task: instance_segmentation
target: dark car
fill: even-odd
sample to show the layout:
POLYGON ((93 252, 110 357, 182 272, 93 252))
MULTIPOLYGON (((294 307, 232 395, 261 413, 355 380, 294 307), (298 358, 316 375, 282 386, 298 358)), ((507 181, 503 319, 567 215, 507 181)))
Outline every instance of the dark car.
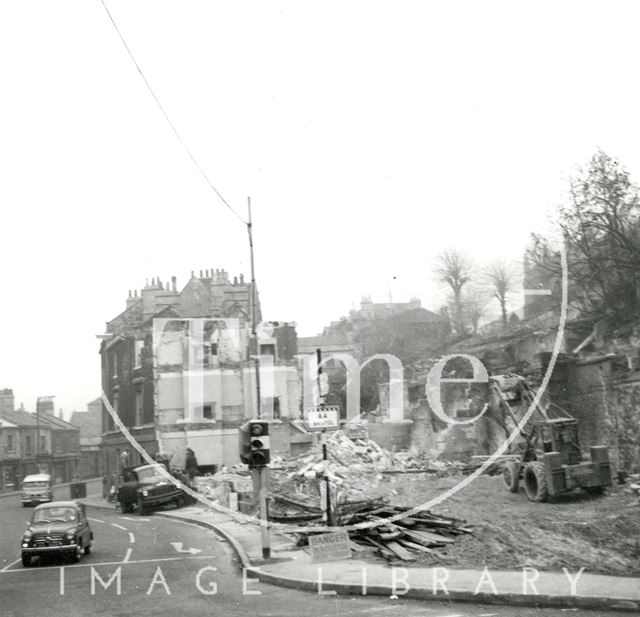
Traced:
POLYGON ((78 561, 81 553, 89 554, 92 547, 93 533, 87 519, 84 506, 72 501, 57 501, 40 505, 35 508, 27 528, 22 537, 21 548, 22 562, 25 567, 30 566, 33 557, 37 556, 61 554, 67 556, 74 562, 78 561))
POLYGON ((158 506, 174 502, 179 507, 186 503, 185 494, 180 488, 165 476, 168 472, 164 465, 157 463, 152 465, 146 465, 133 468, 125 469, 123 473, 123 483, 118 487, 117 500, 121 509, 124 513, 136 511, 141 515, 158 506))

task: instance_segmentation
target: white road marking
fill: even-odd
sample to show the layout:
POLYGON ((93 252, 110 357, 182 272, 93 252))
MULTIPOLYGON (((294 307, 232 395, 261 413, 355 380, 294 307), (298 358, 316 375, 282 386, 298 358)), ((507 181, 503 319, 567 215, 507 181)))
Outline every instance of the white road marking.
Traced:
POLYGON ((127 531, 126 527, 124 527, 115 523, 111 523, 111 525, 124 531, 127 531))
POLYGON ((481 614, 477 617, 495 617, 499 614, 495 613, 487 613, 483 614, 481 614))
POLYGON ((131 555, 132 553, 132 549, 129 547, 127 550, 127 551, 123 560, 123 563, 128 563, 131 555))
POLYGON ((138 518, 125 517, 121 516, 120 515, 119 519, 124 520, 138 522, 150 522, 151 520, 152 519, 136 517, 138 518))
POLYGON ((10 563, 1 570, 0 569, 0 573, 3 572, 7 571, 11 566, 15 565, 21 561, 21 558, 20 558, 10 563))
POLYGON ((89 520, 93 522, 100 523, 104 523, 104 521, 97 519, 88 517, 88 521, 89 520))
POLYGON ((202 549, 190 548, 187 549, 183 548, 183 543, 181 542, 172 542, 170 543, 178 553, 189 553, 193 555, 198 554, 196 553, 202 552, 202 549))
MULTIPOLYGON (((148 559, 124 562, 120 561, 116 562, 94 562, 87 564, 80 564, 64 566, 66 570, 73 568, 85 568, 103 566, 124 565, 122 564, 131 565, 149 563, 175 561, 201 560, 204 559, 215 559, 215 556, 209 555, 201 556, 195 555, 186 557, 175 557, 148 559)), ((62 566, 43 566, 35 568, 28 568, 12 570, 0 570, 0 574, 23 573, 30 573, 50 569, 58 569, 62 566)))
POLYGON ((129 540, 131 544, 135 543, 135 537, 133 533, 131 532, 129 532, 129 540))

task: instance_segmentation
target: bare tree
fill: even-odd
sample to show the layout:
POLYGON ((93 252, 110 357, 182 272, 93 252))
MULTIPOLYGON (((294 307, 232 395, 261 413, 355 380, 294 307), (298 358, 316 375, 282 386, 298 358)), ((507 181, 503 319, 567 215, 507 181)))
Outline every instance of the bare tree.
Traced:
POLYGON ((480 292, 475 290, 470 293, 465 294, 462 301, 463 307, 463 314, 466 320, 471 326, 473 330, 473 334, 476 335, 477 333, 480 320, 486 315, 486 300, 480 292))
POLYGON ((515 284, 515 276, 511 268, 505 262, 499 261, 495 261, 488 265, 484 273, 492 288, 493 296, 499 301, 503 329, 507 328, 508 319, 507 314, 507 296, 514 290, 515 284))
POLYGON ((447 249, 438 255, 436 261, 435 272, 441 282, 447 284, 450 288, 453 294, 454 316, 454 321, 456 333, 461 334, 465 332, 462 296, 463 288, 471 280, 472 268, 471 262, 468 256, 455 249, 447 249))

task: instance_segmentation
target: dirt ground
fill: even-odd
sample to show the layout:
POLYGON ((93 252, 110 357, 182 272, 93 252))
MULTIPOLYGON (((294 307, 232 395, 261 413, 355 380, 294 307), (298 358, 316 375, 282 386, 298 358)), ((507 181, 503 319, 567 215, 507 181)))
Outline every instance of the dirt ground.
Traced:
MULTIPOLYGON (((613 486, 606 495, 595 497, 578 492, 547 503, 531 503, 522 490, 514 495, 507 490, 500 475, 480 477, 431 511, 466 520, 474 530, 473 535, 459 536, 454 544, 439 550, 443 557, 419 556, 421 566, 425 563, 450 567, 485 567, 510 569, 528 566, 543 570, 559 570, 565 567, 573 571, 583 567, 589 572, 622 575, 640 575, 640 507, 637 496, 623 491, 623 487, 613 486)), ((425 474, 406 475, 385 478, 391 493, 391 503, 414 506, 438 495, 459 482, 463 477, 432 478, 425 474)))

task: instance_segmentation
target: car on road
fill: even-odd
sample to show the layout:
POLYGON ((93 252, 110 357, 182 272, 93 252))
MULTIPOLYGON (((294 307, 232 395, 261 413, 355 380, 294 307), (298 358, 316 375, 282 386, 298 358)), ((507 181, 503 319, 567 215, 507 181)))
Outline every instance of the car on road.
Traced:
POLYGON ((179 507, 187 502, 186 496, 183 490, 166 477, 169 472, 164 465, 157 463, 156 464, 139 466, 134 468, 128 468, 123 471, 123 483, 118 487, 117 500, 122 511, 126 513, 136 511, 142 516, 155 507, 173 502, 179 507))
POLYGON ((22 483, 22 492, 21 501, 24 507, 28 506, 53 501, 53 495, 52 480, 50 475, 42 473, 29 475, 25 477, 22 483))
POLYGON ((30 566, 33 557, 48 555, 64 555, 69 557, 71 561, 77 562, 82 553, 89 554, 91 550, 93 538, 93 533, 86 515, 85 506, 72 501, 57 501, 40 505, 35 508, 22 538, 21 545, 22 563, 24 567, 30 566))

